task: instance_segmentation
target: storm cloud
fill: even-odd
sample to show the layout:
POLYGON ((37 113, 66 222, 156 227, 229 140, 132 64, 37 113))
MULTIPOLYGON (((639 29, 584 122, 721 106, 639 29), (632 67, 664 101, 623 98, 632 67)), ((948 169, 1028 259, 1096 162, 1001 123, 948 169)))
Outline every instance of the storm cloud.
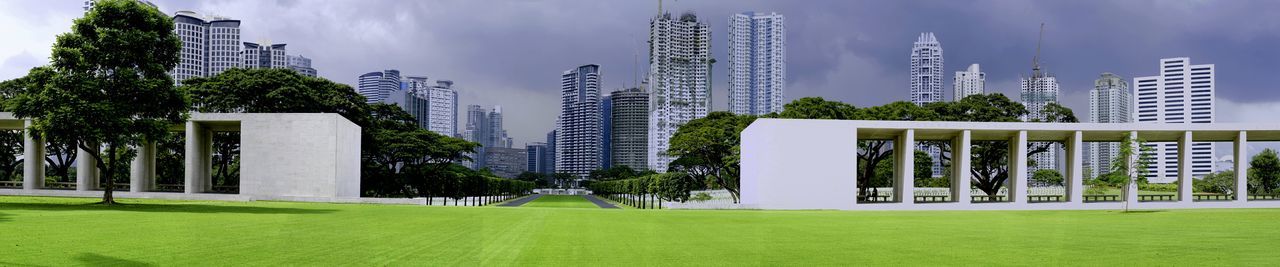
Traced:
MULTIPOLYGON (((1280 47, 1280 1, 778 1, 664 1, 664 9, 674 13, 692 11, 711 25, 714 57, 721 60, 713 69, 714 108, 725 110, 726 81, 726 24, 730 14, 748 11, 778 12, 787 16, 787 99, 818 96, 864 106, 907 99, 910 46, 920 32, 935 32, 943 47, 948 77, 972 63, 979 63, 987 74, 987 92, 1001 92, 1016 99, 1017 79, 1030 71, 1040 24, 1046 23, 1041 57, 1044 68, 1057 76, 1061 84, 1061 101, 1087 119, 1088 91, 1101 72, 1112 72, 1129 79, 1156 74, 1159 58, 1189 56, 1195 64, 1216 64, 1219 107, 1218 121, 1280 121, 1272 116, 1245 116, 1273 109, 1280 100, 1276 47, 1280 47)), ((404 74, 456 81, 462 104, 503 105, 507 127, 517 144, 542 140, 545 133, 553 128, 558 108, 559 74, 582 64, 601 64, 606 92, 632 85, 647 68, 648 19, 658 13, 658 1, 368 1, 194 1, 162 0, 154 1, 165 13, 188 10, 242 20, 242 40, 287 43, 290 53, 309 56, 322 77, 353 85, 358 74, 385 69, 399 69, 404 74)), ((46 61, 54 36, 69 29, 70 20, 82 14, 82 0, 32 1, 0 1, 0 37, 0 79, 11 79, 46 61)))

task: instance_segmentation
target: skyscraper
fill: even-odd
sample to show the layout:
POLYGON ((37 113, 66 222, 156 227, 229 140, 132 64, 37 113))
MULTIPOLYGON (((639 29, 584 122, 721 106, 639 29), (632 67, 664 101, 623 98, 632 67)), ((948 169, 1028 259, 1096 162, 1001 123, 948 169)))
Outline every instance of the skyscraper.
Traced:
POLYGON ((358 93, 365 97, 367 103, 376 103, 386 101, 391 92, 398 91, 401 87, 400 71, 391 69, 380 72, 370 72, 359 76, 358 93))
MULTIPOLYGON (((1043 112, 1046 106, 1051 103, 1057 103, 1059 89, 1059 85, 1054 75, 1046 72, 1042 72, 1038 59, 1038 53, 1033 62, 1032 74, 1020 78, 1020 96, 1021 102, 1029 111, 1024 121, 1043 121, 1047 118, 1043 112)), ((1034 155, 1028 158, 1035 164, 1029 164, 1026 171, 1029 178, 1035 171, 1043 169, 1057 169, 1058 154, 1062 151, 1060 144, 1056 143, 1030 142, 1028 146, 1048 146, 1048 150, 1034 155)))
POLYGON ((547 143, 541 142, 536 142, 532 143, 526 144, 526 154, 527 164, 526 169, 530 172, 534 172, 544 174, 549 174, 554 173, 554 169, 550 165, 552 160, 549 158, 555 156, 551 154, 547 143))
POLYGON ((469 105, 467 113, 468 119, 463 137, 465 140, 479 143, 481 147, 479 147, 470 167, 474 169, 479 169, 488 166, 485 150, 486 151, 491 148, 511 148, 512 144, 512 139, 506 136, 506 131, 503 127, 503 119, 501 106, 495 106, 492 111, 488 111, 478 105, 469 105))
POLYGON ((744 12, 730 16, 728 33, 729 65, 729 111, 738 114, 762 115, 774 112, 782 112, 785 81, 785 31, 783 14, 769 13, 744 12))
MULTIPOLYGON (((1094 89, 1090 91, 1090 107, 1089 122, 1096 123, 1126 123, 1131 122, 1132 114, 1132 95, 1128 83, 1120 76, 1110 73, 1102 73, 1100 77, 1096 80, 1094 89)), ((1109 171, 1112 159, 1116 156, 1120 148, 1119 143, 1104 143, 1092 142, 1085 146, 1087 150, 1085 154, 1087 158, 1084 163, 1088 171, 1084 174, 1089 178, 1096 177, 1109 171)))
POLYGON ((600 169, 602 165, 602 122, 600 92, 600 66, 589 64, 565 71, 562 75, 561 82, 561 94, 562 106, 557 125, 557 172, 569 173, 585 179, 592 170, 600 169))
POLYGON ((507 132, 504 127, 504 120, 501 106, 494 106, 493 110, 488 113, 487 127, 490 129, 486 132, 490 135, 484 138, 487 140, 481 143, 489 147, 494 147, 511 148, 513 145, 512 139, 508 137, 507 132))
POLYGON ((496 176, 506 178, 514 178, 521 173, 527 170, 527 152, 524 148, 495 147, 484 149, 485 164, 483 168, 487 168, 496 176))
POLYGON ((404 89, 393 91, 389 97, 387 102, 396 104, 412 116, 413 116, 418 126, 425 129, 429 126, 430 110, 430 103, 425 93, 427 89, 427 77, 423 76, 405 76, 402 81, 404 89))
POLYGON ((279 44, 263 45, 251 42, 243 42, 243 48, 240 52, 244 62, 242 66, 245 68, 288 68, 288 60, 286 54, 286 44, 279 44))
POLYGON ((942 47, 932 32, 921 34, 913 45, 910 57, 911 61, 910 80, 910 99, 913 104, 922 105, 943 100, 943 75, 944 63, 942 47))
POLYGON ((205 18, 191 11, 179 11, 173 17, 175 25, 174 32, 182 41, 182 48, 180 52, 180 61, 170 73, 176 84, 180 84, 184 80, 195 77, 209 77, 219 74, 227 69, 242 67, 243 61, 240 51, 241 46, 240 37, 240 21, 221 17, 205 18))
POLYGON ((449 80, 437 80, 436 85, 432 86, 426 91, 426 95, 430 102, 430 109, 427 129, 436 133, 448 136, 453 136, 457 134, 458 116, 458 97, 457 92, 453 87, 453 81, 449 80))
MULTIPOLYGON (((1159 75, 1133 78, 1137 94, 1136 105, 1137 109, 1135 119, 1140 123, 1213 123, 1215 119, 1215 64, 1192 65, 1190 59, 1186 57, 1160 59, 1159 75)), ((1178 176, 1177 155, 1177 143, 1152 143, 1147 146, 1154 148, 1154 159, 1149 168, 1147 178, 1150 183, 1166 183, 1176 181, 1178 176)), ((1202 177, 1212 172, 1215 149, 1212 143, 1194 142, 1190 150, 1192 163, 1192 177, 1202 177)))
POLYGON ((312 69, 311 59, 301 55, 287 55, 287 63, 289 68, 294 70, 305 76, 312 77, 319 77, 317 72, 313 67, 312 69))
POLYGON ((647 153, 649 158, 650 169, 661 172, 665 172, 673 158, 665 154, 669 146, 669 140, 680 126, 691 120, 704 117, 708 114, 711 104, 710 72, 713 61, 710 54, 710 30, 706 23, 699 21, 694 13, 684 13, 677 19, 672 17, 670 13, 665 13, 651 19, 650 27, 649 84, 651 89, 650 104, 649 148, 647 153))
POLYGON ((970 64, 966 71, 956 71, 953 82, 953 101, 958 101, 970 95, 983 94, 985 93, 985 73, 981 72, 979 64, 970 64))
MULTIPOLYGON (((920 106, 930 103, 943 101, 943 75, 944 64, 942 47, 932 32, 922 33, 914 43, 910 57, 910 98, 912 103, 920 106)), ((941 159, 941 148, 920 143, 916 149, 924 151, 932 158, 932 176, 941 176, 943 171, 941 159)))
POLYGON ((557 143, 556 141, 558 137, 557 130, 553 130, 547 133, 546 137, 548 161, 547 168, 549 168, 548 173, 555 173, 557 169, 558 156, 557 149, 557 143))
POLYGON ((645 169, 649 167, 647 154, 648 146, 648 132, 649 120, 648 116, 649 96, 644 84, 640 87, 614 91, 609 97, 612 104, 611 113, 607 114, 611 119, 610 140, 610 152, 611 166, 627 166, 633 169, 645 169))
POLYGON ((612 165, 612 134, 612 115, 613 103, 610 97, 605 96, 600 98, 601 104, 600 103, 601 131, 601 151, 600 153, 601 169, 609 169, 612 165))

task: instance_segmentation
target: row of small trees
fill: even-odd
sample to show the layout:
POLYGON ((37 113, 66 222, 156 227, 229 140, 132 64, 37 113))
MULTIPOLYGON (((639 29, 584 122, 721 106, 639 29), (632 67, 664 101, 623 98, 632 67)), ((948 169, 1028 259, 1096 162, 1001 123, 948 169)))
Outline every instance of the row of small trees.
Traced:
POLYGON ((675 172, 658 174, 651 174, 643 176, 618 180, 598 181, 590 182, 587 186, 594 194, 627 205, 642 209, 661 208, 661 201, 686 202, 690 197, 690 192, 700 186, 700 181, 686 173, 675 172))

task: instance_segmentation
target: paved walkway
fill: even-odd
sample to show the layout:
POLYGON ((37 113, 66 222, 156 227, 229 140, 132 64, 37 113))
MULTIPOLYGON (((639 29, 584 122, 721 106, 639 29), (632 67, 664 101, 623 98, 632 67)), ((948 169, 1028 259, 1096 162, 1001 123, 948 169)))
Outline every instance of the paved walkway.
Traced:
POLYGON ((500 204, 497 206, 510 207, 517 207, 523 205, 536 199, 541 197, 541 194, 532 194, 534 195, 527 196, 523 198, 500 204))
POLYGON ((593 195, 583 195, 583 197, 592 202, 601 208, 612 209, 617 209, 620 208, 599 198, 593 195))

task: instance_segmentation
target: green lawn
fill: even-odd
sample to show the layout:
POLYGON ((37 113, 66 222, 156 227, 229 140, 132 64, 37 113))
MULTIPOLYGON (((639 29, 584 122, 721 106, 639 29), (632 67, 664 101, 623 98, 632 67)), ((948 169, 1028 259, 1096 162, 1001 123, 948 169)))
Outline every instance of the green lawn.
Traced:
POLYGON ((92 205, 92 199, 17 197, 0 197, 0 266, 29 265, 250 265, 255 266, 378 265, 542 265, 921 265, 1274 265, 1280 258, 1280 209, 1178 210, 1127 213, 1107 211, 856 212, 836 211, 781 211, 572 209, 505 207, 436 207, 401 205, 333 204, 274 202, 222 202, 122 200, 130 205, 107 207, 92 205))
POLYGON ((535 200, 525 204, 519 207, 539 207, 562 208, 599 208, 599 207, 581 196, 573 195, 544 195, 535 200))

